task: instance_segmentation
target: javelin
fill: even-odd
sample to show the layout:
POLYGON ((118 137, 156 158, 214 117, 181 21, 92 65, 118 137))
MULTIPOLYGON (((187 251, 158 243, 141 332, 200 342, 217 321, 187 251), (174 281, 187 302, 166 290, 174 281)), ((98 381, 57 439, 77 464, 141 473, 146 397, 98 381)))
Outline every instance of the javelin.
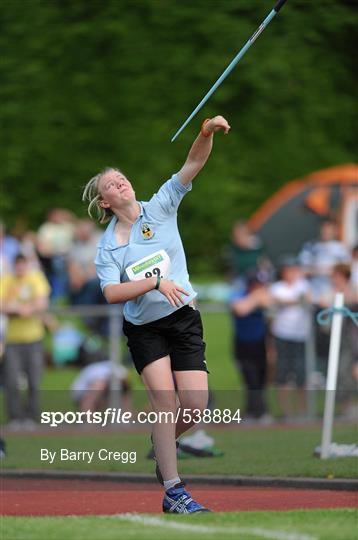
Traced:
POLYGON ((192 119, 195 116, 218 87, 229 74, 238 62, 239 62, 246 52, 274 17, 279 11, 286 1, 287 0, 278 0, 272 10, 254 33, 227 67, 211 88, 198 105, 187 119, 175 134, 171 140, 172 143, 189 123, 192 119))

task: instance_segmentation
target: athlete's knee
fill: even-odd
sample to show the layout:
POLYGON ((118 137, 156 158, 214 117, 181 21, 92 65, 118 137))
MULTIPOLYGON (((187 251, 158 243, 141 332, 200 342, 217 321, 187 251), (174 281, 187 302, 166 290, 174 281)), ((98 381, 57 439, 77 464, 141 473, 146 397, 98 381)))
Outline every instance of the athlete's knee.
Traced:
POLYGON ((182 409, 188 409, 192 410, 196 409, 202 411, 207 408, 208 402, 208 392, 205 390, 196 390, 192 391, 188 391, 181 393, 180 400, 180 405, 182 409))
POLYGON ((153 410, 158 412, 160 411, 175 412, 176 408, 176 396, 174 391, 166 390, 158 390, 150 392, 150 399, 153 410))

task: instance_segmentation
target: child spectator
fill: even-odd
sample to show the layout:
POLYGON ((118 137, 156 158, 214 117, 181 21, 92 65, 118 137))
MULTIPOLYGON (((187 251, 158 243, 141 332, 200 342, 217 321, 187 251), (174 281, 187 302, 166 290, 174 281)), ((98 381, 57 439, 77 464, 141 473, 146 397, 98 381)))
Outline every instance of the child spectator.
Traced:
POLYGON ((310 288, 308 282, 303 277, 302 271, 295 257, 286 257, 281 263, 281 280, 273 284, 270 288, 270 292, 275 308, 271 330, 274 337, 277 358, 276 363, 276 383, 278 387, 278 396, 279 404, 286 419, 291 418, 294 410, 294 401, 297 397, 299 417, 304 414, 305 404, 304 386, 305 382, 305 343, 309 336, 311 319, 305 303, 310 302, 310 288))

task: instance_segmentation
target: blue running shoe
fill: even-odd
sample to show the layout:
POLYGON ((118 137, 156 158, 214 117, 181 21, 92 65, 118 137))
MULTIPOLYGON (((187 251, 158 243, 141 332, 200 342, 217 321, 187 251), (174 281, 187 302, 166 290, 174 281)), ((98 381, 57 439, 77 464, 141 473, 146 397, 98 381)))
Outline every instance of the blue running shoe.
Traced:
POLYGON ((172 488, 166 491, 163 501, 163 505, 162 507, 164 513, 185 514, 203 512, 210 512, 210 510, 204 507, 192 499, 190 495, 185 489, 185 484, 182 482, 177 484, 172 488))

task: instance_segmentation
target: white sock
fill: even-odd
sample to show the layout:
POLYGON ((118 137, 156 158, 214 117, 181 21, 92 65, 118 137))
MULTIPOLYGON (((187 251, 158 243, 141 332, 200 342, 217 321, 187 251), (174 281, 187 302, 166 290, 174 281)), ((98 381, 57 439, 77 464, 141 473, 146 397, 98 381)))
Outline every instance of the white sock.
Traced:
POLYGON ((170 480, 164 481, 164 485, 165 491, 166 491, 172 488, 177 484, 181 482, 181 479, 178 477, 176 477, 170 480))

